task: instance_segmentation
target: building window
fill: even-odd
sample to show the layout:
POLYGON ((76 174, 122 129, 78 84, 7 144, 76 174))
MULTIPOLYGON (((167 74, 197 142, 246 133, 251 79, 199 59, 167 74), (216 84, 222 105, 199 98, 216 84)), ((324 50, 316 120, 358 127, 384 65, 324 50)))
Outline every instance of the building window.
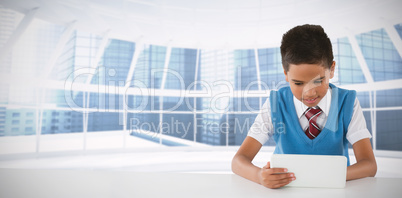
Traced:
POLYGON ((18 120, 12 120, 12 124, 15 125, 19 124, 21 122, 18 120))
POLYGON ((28 117, 33 117, 34 113, 32 112, 27 112, 26 115, 28 117))
POLYGON ((26 124, 33 124, 33 120, 26 120, 26 124))
POLYGON ((12 117, 20 117, 20 113, 12 113, 12 117))

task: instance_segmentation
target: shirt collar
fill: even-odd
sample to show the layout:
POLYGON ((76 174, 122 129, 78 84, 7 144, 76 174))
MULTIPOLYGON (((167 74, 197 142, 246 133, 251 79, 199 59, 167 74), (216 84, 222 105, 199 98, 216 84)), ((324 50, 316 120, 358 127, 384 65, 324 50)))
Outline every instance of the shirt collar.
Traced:
MULTIPOLYGON (((325 115, 328 116, 329 114, 331 101, 332 95, 332 89, 329 87, 326 94, 325 95, 318 104, 317 106, 319 106, 325 115)), ((308 106, 307 106, 300 101, 294 96, 293 99, 296 111, 298 118, 300 118, 305 114, 303 113, 307 110, 308 106)))

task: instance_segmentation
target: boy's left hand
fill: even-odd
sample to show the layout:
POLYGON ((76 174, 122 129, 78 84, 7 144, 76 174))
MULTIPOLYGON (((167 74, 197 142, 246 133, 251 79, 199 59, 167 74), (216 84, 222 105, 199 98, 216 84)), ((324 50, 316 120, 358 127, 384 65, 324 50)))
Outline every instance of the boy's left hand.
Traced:
POLYGON ((288 173, 286 168, 270 168, 270 162, 268 162, 261 170, 259 174, 259 176, 260 184, 266 187, 274 189, 275 188, 279 188, 284 186, 288 184, 296 179, 294 173, 288 173))

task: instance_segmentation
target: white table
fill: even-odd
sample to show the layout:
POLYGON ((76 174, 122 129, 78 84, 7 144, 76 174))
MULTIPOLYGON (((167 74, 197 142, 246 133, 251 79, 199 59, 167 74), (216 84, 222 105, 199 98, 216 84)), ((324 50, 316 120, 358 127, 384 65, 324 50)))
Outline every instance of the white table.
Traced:
POLYGON ((290 197, 316 197, 325 198, 336 197, 367 198, 371 197, 375 198, 382 197, 386 198, 395 197, 402 197, 402 178, 366 178, 347 182, 345 189, 301 188, 287 187, 279 189, 269 189, 232 174, 209 174, 187 173, 162 173, 158 172, 150 173, 146 173, 100 170, 74 170, 12 169, 0 169, 0 198, 24 197, 29 198, 35 197, 42 198, 55 198, 62 197, 75 198, 80 197, 97 198, 110 197, 114 198, 125 197, 135 198, 150 197, 232 197, 279 197, 283 198, 290 197))

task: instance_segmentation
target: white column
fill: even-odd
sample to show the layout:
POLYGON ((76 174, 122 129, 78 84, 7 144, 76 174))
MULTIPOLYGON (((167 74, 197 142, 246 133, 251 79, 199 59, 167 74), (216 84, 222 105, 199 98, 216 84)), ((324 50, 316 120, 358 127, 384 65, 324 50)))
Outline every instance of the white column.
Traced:
POLYGON ((123 137, 123 148, 126 148, 126 141, 128 134, 127 125, 127 121, 128 115, 127 108, 128 108, 125 101, 128 100, 128 95, 127 97, 124 93, 123 101, 124 99, 123 103, 124 107, 123 105, 123 135, 122 133, 123 137))
MULTIPOLYGON (((103 34, 102 39, 102 40, 98 48, 95 59, 92 63, 91 68, 96 70, 99 65, 98 64, 104 53, 104 51, 106 47, 109 40, 109 36, 110 30, 108 30, 103 34)), ((90 84, 91 81, 93 77, 93 75, 89 75, 87 80, 86 83, 86 84, 90 84)))
POLYGON ((0 61, 2 61, 8 54, 11 51, 15 44, 20 38, 26 30, 31 23, 35 16, 39 8, 35 8, 30 10, 29 10, 16 28, 11 36, 2 48, 1 47, 0 54, 0 61))
POLYGON ((402 41, 398 33, 393 25, 387 25, 385 28, 386 31, 391 40, 392 41, 400 56, 401 58, 402 56, 402 41))
MULTIPOLYGON (((194 103, 193 120, 194 123, 193 128, 193 132, 194 138, 193 136, 194 142, 195 143, 196 143, 197 129, 197 97, 194 97, 194 103)), ((200 49, 197 49, 196 61, 195 70, 195 75, 194 82, 195 82, 194 89, 194 93, 197 89, 198 73, 199 67, 200 49)))
POLYGON ((137 63, 140 55, 143 52, 144 48, 144 44, 142 43, 136 43, 136 45, 132 60, 130 66, 128 74, 126 78, 125 85, 125 90, 129 87, 130 87, 133 76, 135 69, 137 63))
POLYGON ((86 151, 87 147, 87 136, 88 126, 89 108, 89 104, 90 92, 83 92, 83 126, 83 150, 86 151))
POLYGON ((170 61, 171 51, 172 50, 171 46, 168 46, 166 52, 165 60, 164 65, 162 80, 160 89, 163 90, 164 90, 166 81, 167 75, 168 66, 170 61))
POLYGON ((377 109, 376 105, 377 101, 377 96, 376 98, 377 94, 376 95, 377 91, 374 90, 373 92, 374 100, 373 98, 374 104, 373 103, 374 108, 373 113, 373 117, 372 124, 373 122, 372 132, 373 136, 372 134, 373 140, 372 138, 373 142, 373 150, 376 150, 377 149, 376 140, 377 135, 375 134, 377 134, 376 125, 377 121, 376 117, 377 113, 377 109))
MULTIPOLYGON (((136 45, 132 60, 131 61, 131 62, 128 74, 126 78, 124 90, 127 91, 131 84, 131 80, 132 80, 135 69, 135 67, 138 61, 138 59, 140 55, 143 51, 143 44, 140 42, 139 41, 136 45)), ((126 141, 128 134, 127 126, 128 108, 127 103, 128 99, 128 95, 126 95, 126 92, 124 92, 123 95, 123 119, 124 119, 123 123, 123 148, 126 148, 126 141)))
POLYGON ((362 71, 368 83, 373 83, 374 81, 370 71, 363 55, 356 39, 354 35, 349 35, 348 38, 353 50, 358 61, 362 71))
MULTIPOLYGON (((228 103, 228 108, 226 110, 226 127, 227 125, 226 132, 226 147, 228 147, 229 143, 228 144, 229 136, 229 116, 228 112, 230 109, 230 99, 229 99, 228 103)), ((224 50, 226 51, 226 76, 227 74, 226 79, 228 80, 230 79, 229 72, 229 51, 228 49, 224 50)), ((232 92, 234 91, 232 90, 231 90, 232 92)))
MULTIPOLYGON (((256 72, 258 84, 258 90, 261 91, 261 80, 260 69, 259 58, 258 49, 256 48, 254 48, 254 52, 256 65, 256 72)), ((259 106, 261 110, 262 104, 262 99, 263 98, 259 97, 259 106)))
MULTIPOLYGON (((84 106, 83 119, 83 136, 84 134, 83 147, 84 151, 86 150, 87 144, 86 146, 87 140, 87 135, 88 125, 89 109, 90 92, 85 92, 84 90, 83 95, 83 102, 84 106)), ((92 63, 91 68, 95 70, 98 66, 98 64, 103 55, 109 39, 109 34, 110 30, 107 30, 102 37, 102 40, 99 47, 98 48, 95 59, 92 63)), ((89 75, 89 76, 84 84, 89 85, 93 77, 93 75, 89 75)))
POLYGON ((36 153, 39 153, 40 149, 40 142, 42 125, 43 115, 43 106, 45 95, 46 88, 39 87, 36 96, 36 103, 37 101, 36 108, 36 148, 36 153))
MULTIPOLYGON (((163 73, 160 90, 163 92, 165 87, 167 75, 168 67, 170 60, 171 52, 171 48, 170 44, 167 48, 165 57, 165 61, 164 66, 163 73)), ((160 136, 159 143, 162 144, 162 133, 163 115, 163 96, 160 96, 159 104, 160 110, 159 116, 160 120, 159 122, 160 130, 159 132, 160 136)))

